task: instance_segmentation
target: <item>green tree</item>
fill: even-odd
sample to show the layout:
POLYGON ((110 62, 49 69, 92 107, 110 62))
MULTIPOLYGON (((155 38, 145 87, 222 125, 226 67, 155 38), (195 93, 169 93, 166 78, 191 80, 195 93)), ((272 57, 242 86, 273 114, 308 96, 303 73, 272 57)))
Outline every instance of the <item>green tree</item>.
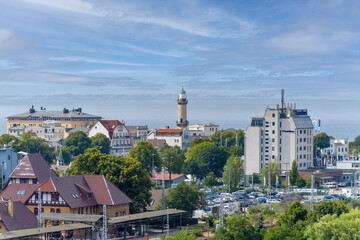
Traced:
POLYGON ((313 240, 344 239, 360 239, 360 209, 356 209, 348 213, 342 214, 339 218, 336 214, 332 215, 327 215, 320 219, 321 220, 313 224, 309 225, 305 231, 305 235, 306 239, 313 240))
POLYGON ((100 150, 101 153, 108 154, 110 153, 110 147, 111 143, 110 139, 105 136, 104 134, 98 133, 96 135, 90 138, 91 140, 90 148, 95 148, 99 150, 100 150))
POLYGON ((188 230, 186 229, 187 230, 182 230, 177 232, 172 236, 166 237, 166 235, 162 235, 161 238, 161 240, 196 240, 196 237, 194 235, 190 234, 188 234, 188 230))
POLYGON ((349 143, 349 152, 353 155, 358 155, 360 152, 360 136, 357 136, 354 141, 350 142, 349 143))
POLYGON ((224 219, 224 227, 220 227, 216 232, 215 235, 215 239, 222 240, 246 240, 250 239, 254 240, 258 239, 262 239, 262 235, 255 230, 248 218, 242 215, 231 215, 233 216, 229 216, 224 219))
POLYGON ((249 179, 248 181, 251 185, 252 183, 255 184, 261 184, 261 180, 258 174, 254 173, 252 174, 254 175, 249 176, 249 179))
POLYGON ((240 181, 242 180, 244 175, 243 162, 241 159, 241 157, 230 156, 227 161, 224 167, 224 171, 223 176, 222 178, 224 183, 229 186, 229 173, 230 175, 230 188, 234 188, 238 185, 240 185, 240 181))
POLYGON ((240 129, 235 132, 229 130, 221 131, 217 131, 210 137, 210 141, 215 143, 218 146, 224 146, 226 147, 237 146, 235 145, 239 146, 243 148, 244 144, 244 138, 245 132, 242 130, 240 129), (237 135, 238 137, 237 136, 238 143, 236 144, 236 135, 237 135))
POLYGON ((131 149, 128 155, 141 163, 143 168, 149 173, 153 172, 152 171, 153 165, 154 162, 154 168, 158 173, 161 169, 162 163, 158 152, 154 146, 150 143, 145 141, 140 141, 137 145, 137 146, 131 149))
POLYGON ((55 155, 55 157, 57 160, 60 154, 60 158, 61 157, 63 162, 67 164, 71 162, 72 161, 72 157, 70 153, 67 148, 66 148, 62 147, 64 148, 59 148, 57 149, 55 155), (61 154, 60 152, 61 150, 61 154))
POLYGON ((321 132, 323 133, 318 134, 313 137, 313 149, 315 152, 317 148, 322 149, 326 148, 330 146, 330 138, 325 132, 321 132))
POLYGON ((266 228, 263 221, 264 221, 263 214, 261 213, 258 219, 258 220, 255 225, 255 231, 259 233, 260 233, 264 230, 262 229, 266 229, 266 228))
POLYGON ((53 163, 55 156, 54 151, 55 151, 54 147, 50 147, 43 138, 37 137, 33 134, 29 133, 24 133, 21 137, 19 144, 15 147, 15 151, 22 151, 30 153, 39 153, 46 159, 49 164, 53 163))
POLYGON ((217 146, 213 143, 209 142, 203 142, 203 143, 196 145, 188 150, 186 154, 185 167, 185 172, 193 175, 201 179, 205 178, 206 174, 213 171, 216 177, 221 177, 223 168, 229 155, 225 148, 217 146))
POLYGON ((296 181, 295 185, 300 188, 302 188, 306 186, 306 181, 301 177, 299 177, 296 181))
POLYGON ((230 155, 231 155, 235 156, 240 157, 244 155, 244 152, 243 147, 239 146, 230 146, 229 151, 230 155))
POLYGON ((20 140, 14 136, 9 134, 4 134, 0 136, 0 145, 1 149, 4 145, 10 145, 14 147, 12 148, 16 148, 19 144, 20 140))
POLYGON ((214 173, 212 172, 211 172, 207 174, 204 180, 204 185, 207 187, 211 188, 218 185, 218 182, 216 177, 214 173))
POLYGON ((174 173, 180 174, 181 173, 185 158, 185 156, 183 152, 180 148, 179 146, 171 147, 166 144, 165 144, 163 148, 160 151, 160 155, 162 158, 162 164, 166 169, 169 174, 169 177, 170 187, 172 183, 171 174, 174 173))
POLYGON ((63 150, 68 152, 74 157, 84 153, 86 149, 87 149, 90 147, 91 143, 91 139, 87 137, 87 136, 84 132, 80 131, 75 131, 77 132, 70 133, 68 137, 67 137, 65 141, 63 150))
POLYGON ((293 187, 294 185, 295 187, 296 183, 298 176, 298 166, 296 160, 293 160, 291 169, 289 173, 290 183, 293 187))
POLYGON ((276 161, 276 159, 268 163, 268 164, 262 171, 262 176, 266 178, 266 184, 268 184, 268 174, 270 171, 271 185, 275 187, 276 183, 276 176, 280 175, 280 169, 279 165, 276 161))
POLYGON ((170 208, 174 208, 182 210, 187 211, 187 213, 185 217, 191 218, 193 214, 194 210, 195 211, 199 204, 199 187, 196 185, 192 185, 190 186, 183 182, 179 184, 174 188, 170 188, 168 193, 166 197, 165 198, 165 202, 166 206, 170 208))
POLYGON ((102 154, 98 149, 87 149, 84 154, 78 155, 75 159, 66 175, 79 175, 86 174, 95 175, 93 174, 103 175, 125 193, 134 201, 131 210, 133 212, 146 209, 144 208, 151 203, 151 195, 150 191, 153 184, 150 179, 149 175, 142 167, 141 163, 130 157, 112 156, 106 154, 102 154))
POLYGON ((277 225, 284 226, 292 229, 298 221, 305 221, 307 216, 307 209, 302 206, 299 201, 295 201, 285 210, 284 214, 281 215, 279 221, 278 219, 277 225))
POLYGON ((339 216, 344 213, 348 213, 349 212, 349 208, 345 205, 345 203, 338 201, 328 201, 324 202, 321 202, 318 204, 314 206, 314 210, 313 211, 309 213, 308 220, 311 222, 315 222, 320 220, 323 216, 328 215, 332 215, 337 214, 335 215, 339 216))
POLYGON ((190 148, 191 148, 198 144, 205 142, 210 142, 210 139, 208 138, 202 139, 204 138, 194 138, 190 143, 190 148))

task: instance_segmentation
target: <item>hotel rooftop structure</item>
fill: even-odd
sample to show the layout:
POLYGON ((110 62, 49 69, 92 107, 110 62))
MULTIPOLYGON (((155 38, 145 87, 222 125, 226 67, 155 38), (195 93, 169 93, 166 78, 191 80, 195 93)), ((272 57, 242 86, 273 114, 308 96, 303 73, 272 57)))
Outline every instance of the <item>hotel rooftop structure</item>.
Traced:
POLYGON ((55 121, 60 122, 61 126, 67 129, 74 128, 85 128, 89 127, 97 121, 102 119, 102 117, 85 113, 83 112, 81 108, 75 109, 70 110, 65 108, 61 111, 49 111, 42 107, 38 110, 36 110, 33 105, 28 112, 15 115, 7 117, 7 132, 10 128, 18 126, 42 126, 45 121, 55 121))

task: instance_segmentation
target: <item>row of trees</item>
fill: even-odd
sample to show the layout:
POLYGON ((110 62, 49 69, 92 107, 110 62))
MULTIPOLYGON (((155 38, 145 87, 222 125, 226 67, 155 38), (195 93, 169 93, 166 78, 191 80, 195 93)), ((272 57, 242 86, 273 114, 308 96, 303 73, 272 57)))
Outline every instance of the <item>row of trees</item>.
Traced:
POLYGON ((336 201, 323 202, 315 206, 313 211, 309 211, 301 205, 299 201, 294 201, 279 218, 275 226, 266 230, 263 221, 262 215, 260 215, 257 222, 254 226, 248 217, 243 215, 234 215, 225 218, 224 226, 219 228, 215 235, 215 239, 229 240, 238 239, 260 239, 271 240, 296 239, 300 240, 305 239, 316 239, 320 240, 335 239, 358 239, 360 235, 358 231, 360 221, 357 220, 360 216, 360 212, 358 209, 350 211, 344 202, 336 201))

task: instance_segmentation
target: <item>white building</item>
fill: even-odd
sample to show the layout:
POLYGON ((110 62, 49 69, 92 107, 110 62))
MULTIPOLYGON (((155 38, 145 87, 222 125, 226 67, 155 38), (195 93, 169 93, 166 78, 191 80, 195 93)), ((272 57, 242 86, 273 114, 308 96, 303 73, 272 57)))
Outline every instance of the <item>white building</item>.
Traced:
POLYGON ((126 126, 126 127, 128 130, 131 141, 131 145, 134 147, 136 146, 138 142, 142 141, 146 141, 147 140, 147 136, 149 133, 149 131, 148 126, 144 125, 146 126, 126 126))
POLYGON ((130 141, 130 137, 127 129, 125 126, 124 122, 121 122, 117 120, 102 120, 98 121, 89 129, 88 134, 89 137, 95 136, 98 132, 103 134, 111 140, 111 145, 110 154, 112 155, 116 155, 127 156, 129 152, 132 147, 130 141))
POLYGON ((208 123, 210 124, 197 124, 191 125, 188 127, 189 129, 190 136, 199 137, 209 137, 215 133, 217 131, 219 131, 219 125, 216 125, 212 123, 208 123))
POLYGON ((268 165, 271 161, 276 160, 282 171, 290 171, 293 160, 297 161, 299 171, 313 166, 313 127, 312 122, 305 109, 293 109, 289 107, 280 108, 278 106, 274 109, 267 108, 264 117, 252 117, 251 124, 247 129, 245 135, 245 167, 246 175, 251 175, 254 173, 260 174, 263 168, 268 165))
POLYGON ((349 155, 349 143, 348 138, 335 138, 330 136, 330 146, 327 148, 322 149, 322 152, 321 150, 322 155, 325 155, 325 157, 340 160, 345 160, 349 155))
POLYGON ((165 140, 167 145, 172 146, 170 147, 178 146, 182 149, 189 148, 190 144, 190 137, 188 128, 180 129, 171 129, 167 127, 163 129, 159 129, 155 131, 151 131, 147 139, 149 140, 154 139, 165 140))

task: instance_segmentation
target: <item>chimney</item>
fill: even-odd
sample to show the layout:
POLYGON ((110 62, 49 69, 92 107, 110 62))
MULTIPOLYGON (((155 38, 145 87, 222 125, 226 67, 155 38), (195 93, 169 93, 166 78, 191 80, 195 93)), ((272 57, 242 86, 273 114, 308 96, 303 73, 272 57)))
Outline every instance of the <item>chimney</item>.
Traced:
POLYGON ((13 200, 9 199, 8 202, 8 212, 11 218, 15 217, 14 216, 14 213, 13 200))

